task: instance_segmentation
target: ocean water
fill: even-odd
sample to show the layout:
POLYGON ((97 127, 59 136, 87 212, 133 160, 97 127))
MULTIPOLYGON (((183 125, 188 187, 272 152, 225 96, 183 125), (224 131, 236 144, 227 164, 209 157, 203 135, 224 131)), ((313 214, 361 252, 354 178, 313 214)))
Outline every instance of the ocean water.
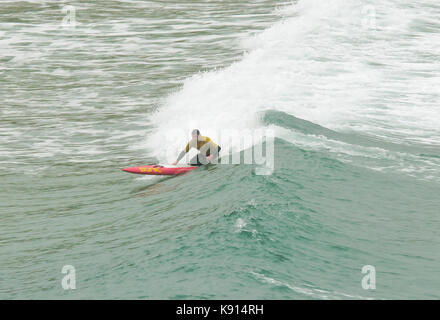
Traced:
POLYGON ((440 21, 440 4, 435 0, 227 1, 145 1, 141 0, 55 1, 0 1, 0 299, 440 299, 440 21), (274 132, 274 166, 271 174, 259 175, 254 164, 221 164, 201 168, 177 177, 166 178, 132 175, 119 170, 124 167, 174 161, 194 127, 222 145, 222 155, 246 153, 253 145, 221 139, 223 132, 274 132), (62 268, 68 264, 75 268, 76 290, 64 290, 62 268), (363 288, 363 266, 375 267, 375 288, 363 288))

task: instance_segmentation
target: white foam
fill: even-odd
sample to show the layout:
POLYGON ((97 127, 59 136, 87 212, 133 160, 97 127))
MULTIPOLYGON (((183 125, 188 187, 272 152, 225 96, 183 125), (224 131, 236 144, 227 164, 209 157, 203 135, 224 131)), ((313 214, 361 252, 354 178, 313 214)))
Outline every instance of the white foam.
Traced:
MULTIPOLYGON (((434 89, 440 87, 440 64, 435 59, 427 60, 422 63, 412 63, 416 59, 421 59, 420 52, 437 53, 438 34, 430 33, 419 34, 419 39, 408 38, 407 33, 418 33, 411 29, 418 15, 395 1, 333 1, 303 0, 298 3, 278 10, 284 17, 281 21, 257 35, 243 40, 242 45, 248 51, 240 61, 226 68, 194 75, 186 79, 181 90, 170 95, 151 119, 155 128, 149 138, 147 148, 162 161, 172 161, 165 150, 170 147, 180 151, 189 137, 190 129, 199 128, 203 134, 215 136, 220 130, 229 129, 242 130, 262 127, 255 114, 267 109, 279 110, 330 128, 341 130, 368 130, 369 134, 418 141, 426 141, 428 136, 440 142, 439 111, 440 93, 434 89), (363 8, 372 4, 376 11, 376 28, 364 26, 363 8), (187 134, 164 143, 164 137, 177 128, 187 134), (422 77, 415 74, 422 71, 427 74, 422 77)), ((420 6, 419 11, 432 18, 428 7, 420 6)), ((232 150, 243 148, 234 144, 232 150)))
POLYGON ((234 226, 235 232, 238 233, 242 231, 243 229, 247 224, 242 218, 238 218, 235 223, 234 226))
POLYGON ((312 297, 326 300, 331 299, 335 299, 339 300, 345 298, 357 299, 364 300, 373 300, 374 298, 348 294, 335 291, 329 291, 316 288, 306 288, 293 285, 283 282, 253 271, 249 272, 257 279, 265 283, 276 286, 281 287, 286 287, 295 292, 301 294, 312 297))

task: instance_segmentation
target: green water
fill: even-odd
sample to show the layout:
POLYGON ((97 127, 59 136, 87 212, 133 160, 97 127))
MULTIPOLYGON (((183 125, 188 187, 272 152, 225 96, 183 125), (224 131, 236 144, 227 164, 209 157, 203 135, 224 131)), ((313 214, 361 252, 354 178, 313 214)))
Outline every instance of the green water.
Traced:
MULTIPOLYGON (((368 100, 357 90, 349 99, 351 109, 333 109, 329 116, 319 104, 323 87, 317 81, 316 92, 305 86, 309 77, 328 78, 327 72, 338 74, 335 59, 329 70, 317 56, 304 56, 304 61, 286 59, 289 50, 276 51, 292 40, 294 47, 316 47, 314 19, 302 38, 296 40, 285 30, 271 29, 263 45, 242 44, 283 19, 309 19, 307 8, 286 18, 280 11, 296 7, 296 3, 273 1, 208 1, 159 2, 137 1, 69 1, 76 9, 76 27, 61 27, 63 5, 55 1, 0 2, 0 229, 0 299, 436 299, 440 298, 439 245, 440 144, 438 127, 432 126, 439 118, 439 96, 432 87, 404 97, 403 84, 440 79, 439 70, 426 68, 424 75, 397 77, 407 62, 397 61, 400 66, 380 91, 373 85, 368 100), (161 161, 148 148, 167 123, 151 123, 152 115, 158 110, 177 123, 186 114, 202 122, 217 117, 214 127, 244 119, 241 113, 224 112, 217 101, 227 99, 250 118, 256 115, 261 126, 275 128, 274 171, 269 175, 257 175, 253 164, 207 166, 177 177, 151 178, 123 173, 120 168, 161 161), (266 64, 252 63, 252 52, 262 53, 262 61, 275 61, 280 83, 301 74, 305 83, 294 81, 288 89, 276 87, 262 110, 241 107, 247 103, 258 104, 261 79, 274 75, 266 64), (64 290, 61 284, 64 265, 75 266, 76 290, 64 290), (362 289, 362 266, 376 267, 376 289, 362 289), (190 95, 194 99, 182 111, 166 113, 175 103, 172 94, 190 95), (296 63, 310 71, 308 75, 288 69, 296 63), (317 107, 308 112, 308 101, 316 101, 317 107), (292 91, 305 100, 292 101, 292 91), (405 108, 416 100, 420 108, 405 108), (239 87, 233 81, 242 76, 239 87), (241 69, 243 62, 252 66, 241 69)), ((393 52, 412 35, 431 40, 440 25, 426 21, 412 20, 389 52, 393 52)), ((351 31, 328 16, 327 24, 335 24, 334 38, 350 37, 351 31)), ((419 12, 440 12, 438 4, 419 1, 416 5, 419 12)), ((428 46, 420 58, 426 65, 435 64, 437 55, 428 46)), ((339 104, 340 95, 327 94, 327 105, 339 104)), ((354 78, 343 79, 338 85, 351 87, 354 78)), ((387 13, 380 4, 370 1, 378 9, 378 17, 387 13)), ((331 49, 340 45, 331 38, 326 38, 331 49)), ((386 36, 379 30, 370 41, 386 36)), ((343 48, 347 59, 356 54, 343 48)), ((360 74, 362 87, 369 85, 360 74)), ((402 11, 412 7, 405 2, 402 11)))

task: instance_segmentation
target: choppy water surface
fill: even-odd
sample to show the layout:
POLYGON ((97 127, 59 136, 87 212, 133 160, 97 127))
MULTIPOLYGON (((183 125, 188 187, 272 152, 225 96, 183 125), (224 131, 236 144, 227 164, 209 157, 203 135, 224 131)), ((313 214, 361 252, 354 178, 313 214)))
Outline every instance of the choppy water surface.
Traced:
MULTIPOLYGON (((225 1, 37 1, 1 1, 0 12, 0 297, 4 299, 199 299, 371 299, 440 298, 439 248, 440 140, 440 22, 440 6, 435 0, 399 1, 225 1), (188 138, 184 135, 169 141, 169 134, 178 130, 185 132, 196 127, 218 142, 223 130, 271 129, 275 135, 275 166, 272 175, 257 175, 253 165, 219 165, 199 169, 178 177, 163 178, 129 175, 119 168, 158 162, 171 163, 188 138), (71 265, 76 268, 77 290, 67 292, 61 288, 62 266, 71 265), (376 267, 376 290, 364 290, 361 285, 363 265, 376 267), (75 27, 64 18, 74 11, 75 27)), ((222 150, 243 151, 243 147, 231 141, 222 141, 222 150)))

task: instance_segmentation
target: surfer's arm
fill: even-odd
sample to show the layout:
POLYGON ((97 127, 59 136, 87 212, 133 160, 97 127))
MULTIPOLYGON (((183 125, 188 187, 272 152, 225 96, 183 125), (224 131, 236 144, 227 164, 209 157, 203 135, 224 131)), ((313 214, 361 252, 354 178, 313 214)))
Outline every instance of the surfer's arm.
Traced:
POLYGON ((174 164, 174 165, 178 163, 185 155, 186 153, 184 149, 179 155, 175 163, 174 164))
POLYGON ((172 164, 175 165, 185 156, 185 155, 189 150, 190 148, 189 143, 188 143, 185 148, 179 155, 175 163, 172 164))

